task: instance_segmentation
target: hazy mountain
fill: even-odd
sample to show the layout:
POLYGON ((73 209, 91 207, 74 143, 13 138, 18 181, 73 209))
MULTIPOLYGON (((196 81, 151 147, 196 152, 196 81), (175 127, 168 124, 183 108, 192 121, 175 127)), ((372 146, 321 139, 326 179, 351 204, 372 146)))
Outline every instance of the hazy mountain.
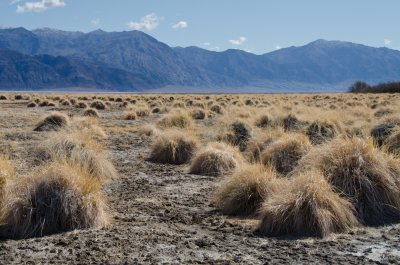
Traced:
POLYGON ((106 32, 99 30, 88 33, 63 31, 45 28, 32 31, 21 28, 0 30, 0 88, 49 88, 74 86, 121 90, 154 89, 165 87, 188 87, 193 92, 198 88, 247 89, 261 91, 265 88, 306 89, 323 89, 327 88, 346 89, 349 84, 357 80, 363 80, 371 84, 388 81, 400 80, 400 51, 383 48, 375 48, 347 42, 318 40, 307 45, 299 47, 290 47, 262 55, 257 55, 238 50, 229 50, 222 52, 214 52, 195 47, 173 48, 140 31, 106 32))
POLYGON ((112 68, 60 56, 55 57, 50 55, 38 55, 34 56, 22 54, 18 52, 7 50, 0 50, 0 85, 1 89, 49 89, 75 87, 94 88, 125 90, 138 91, 145 89, 152 88, 152 80, 131 73, 117 68, 112 68))

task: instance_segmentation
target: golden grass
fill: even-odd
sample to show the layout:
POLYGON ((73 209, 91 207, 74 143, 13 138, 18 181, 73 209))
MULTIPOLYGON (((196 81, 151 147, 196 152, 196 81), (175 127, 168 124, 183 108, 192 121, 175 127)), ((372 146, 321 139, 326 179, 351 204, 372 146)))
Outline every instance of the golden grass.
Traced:
POLYGON ((95 118, 99 117, 99 114, 97 110, 93 108, 87 108, 89 109, 85 109, 84 113, 83 111, 83 116, 93 117, 97 117, 95 118))
POLYGON ((212 142, 197 152, 190 166, 189 173, 194 174, 212 176, 219 176, 223 174, 226 174, 238 167, 244 162, 238 150, 233 147, 221 142, 212 142))
POLYGON ((50 131, 59 130, 60 128, 68 126, 70 122, 68 116, 62 113, 58 112, 54 112, 42 119, 36 126, 34 130, 35 131, 50 131))
POLYGON ((389 153, 395 155, 398 159, 400 155, 400 128, 395 128, 391 133, 389 137, 384 141, 383 149, 389 153))
POLYGON ((94 141, 91 135, 80 132, 58 132, 42 144, 40 148, 41 159, 45 162, 49 159, 52 161, 63 161, 72 166, 78 167, 82 170, 85 171, 93 177, 102 181, 106 181, 118 178, 118 174, 112 163, 107 158, 101 146, 94 141))
POLYGON ((269 165, 276 169, 276 171, 286 177, 296 166, 299 160, 311 149, 311 145, 307 137, 301 134, 293 134, 288 134, 269 144, 261 154, 261 160, 264 165, 269 165))
POLYGON ((123 113, 123 119, 126 120, 136 120, 136 113, 132 111, 127 111, 123 113))
POLYGON ((219 186, 214 195, 214 200, 216 205, 224 214, 244 216, 249 215, 255 215, 261 204, 265 199, 273 193, 278 191, 282 186, 282 180, 278 180, 276 177, 276 172, 271 168, 267 168, 260 164, 244 164, 235 170, 232 176, 227 176, 220 182, 219 186))
POLYGON ((192 123, 192 118, 187 112, 183 111, 178 111, 176 112, 170 113, 165 116, 159 123, 160 126, 165 127, 171 127, 182 128, 182 129, 191 127, 193 122, 192 123))
POLYGON ((100 191, 101 186, 98 181, 85 175, 86 173, 81 171, 75 167, 70 167, 63 164, 52 164, 31 176, 19 179, 9 186, 6 193, 0 217, 0 235, 9 238, 24 238, 41 236, 78 229, 97 228, 107 225, 109 221, 105 200, 100 191))
POLYGON ((306 130, 306 134, 308 137, 311 143, 316 144, 321 144, 328 141, 332 140, 334 137, 338 135, 340 130, 340 126, 336 123, 336 124, 332 122, 325 120, 327 121, 315 121, 308 126, 306 130))
POLYGON ((192 157, 199 145, 198 140, 187 132, 185 132, 174 130, 163 132, 156 136, 153 141, 149 158, 150 161, 158 163, 163 163, 179 165, 188 162, 192 157))
POLYGON ((372 225, 379 225, 400 221, 400 166, 397 160, 395 160, 382 151, 375 148, 371 140, 367 141, 356 138, 352 139, 336 139, 331 142, 313 150, 299 161, 299 165, 294 174, 301 172, 307 172, 311 170, 317 170, 321 171, 326 180, 333 186, 334 190, 352 202, 357 212, 357 217, 363 224, 372 225))
POLYGON ((359 224, 354 214, 354 209, 348 201, 332 191, 331 187, 324 178, 318 171, 309 171, 289 181, 287 185, 283 187, 277 192, 274 193, 264 202, 260 211, 262 219, 257 230, 260 234, 270 236, 292 235, 297 236, 312 236, 325 237, 332 233, 339 233, 346 232, 359 224))

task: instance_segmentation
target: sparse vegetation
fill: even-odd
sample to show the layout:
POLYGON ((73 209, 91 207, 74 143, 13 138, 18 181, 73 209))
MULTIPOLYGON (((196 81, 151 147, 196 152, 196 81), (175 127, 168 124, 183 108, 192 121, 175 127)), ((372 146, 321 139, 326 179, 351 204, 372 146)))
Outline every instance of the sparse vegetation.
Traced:
POLYGON ((213 142, 215 143, 210 143, 204 148, 198 151, 191 164, 189 172, 192 174, 206 175, 211 176, 219 176, 223 174, 227 174, 240 165, 242 161, 241 155, 237 150, 230 146, 226 144, 219 142, 213 142))
POLYGON ((66 115, 62 113, 57 112, 53 112, 53 113, 44 118, 44 119, 37 124, 34 130, 35 131, 51 131, 58 130, 69 125, 69 117, 66 115))
POLYGON ((290 235, 301 236, 312 236, 325 237, 332 233, 339 233, 348 231, 358 225, 358 221, 354 214, 354 209, 350 203, 346 199, 342 198, 331 189, 331 187, 320 173, 312 171, 298 176, 277 192, 273 193, 265 202, 262 206, 261 212, 262 218, 258 228, 258 232, 263 235, 272 236, 290 235))
POLYGON ((158 163, 163 163, 174 164, 178 165, 183 164, 189 161, 192 157, 198 146, 198 140, 186 133, 178 131, 173 130, 173 131, 164 132, 156 137, 154 140, 149 158, 149 160, 158 163))
POLYGON ((6 194, 0 217, 0 234, 4 237, 20 239, 18 238, 24 238, 41 236, 78 229, 95 228, 101 227, 108 224, 108 218, 106 204, 104 199, 100 192, 101 185, 95 180, 86 176, 81 172, 75 168, 57 164, 52 164, 41 172, 37 172, 34 176, 21 179, 8 188, 10 189, 6 194))
MULTIPOLYGON (((343 241, 353 249, 354 232, 358 242, 377 243, 383 235, 390 249, 396 242, 400 217, 400 144, 399 94, 329 94, 219 95, 79 94, 58 95, 54 93, 20 94, 23 100, 15 100, 15 94, 4 92, 6 100, 0 101, 1 128, 0 137, 0 238, 21 240, 3 240, 0 244, 0 253, 13 252, 16 243, 20 246, 21 260, 16 254, 14 262, 30 262, 22 248, 29 244, 35 249, 38 244, 46 244, 43 253, 48 254, 57 244, 56 255, 60 260, 72 250, 82 256, 83 251, 97 253, 97 246, 102 252, 115 237, 125 249, 126 234, 143 247, 143 240, 164 245, 170 238, 178 251, 184 246, 198 256, 196 249, 222 248, 229 254, 233 247, 247 255, 252 247, 257 248, 262 244, 275 251, 283 244, 293 251, 311 242, 317 248, 328 245, 336 250, 341 250, 343 241), (268 244, 270 236, 284 236, 285 240, 268 244), (106 107, 101 110, 90 107, 92 102, 102 102, 106 107), (322 241, 318 239, 295 241, 299 237, 328 237, 322 241), (329 237, 333 233, 348 233, 352 235, 329 237), (44 235, 48 237, 24 241, 25 237, 38 237, 44 235), (87 109, 101 116, 86 116, 87 109), (115 222, 108 223, 108 208, 115 222), (46 107, 26 108, 31 103, 46 107), (36 127, 48 132, 38 133, 32 130, 36 127), (71 234, 51 235, 74 230, 71 234), (65 244, 69 244, 65 251, 58 252, 65 244), (238 245, 238 241, 246 241, 245 247, 238 245), (109 228, 91 230, 108 224, 109 228), (43 115, 40 124, 35 121, 43 115), (377 226, 371 231, 367 226, 377 226), (257 233, 250 236, 255 227, 257 233)), ((235 262, 249 263, 253 260, 237 256, 235 262)), ((87 258, 74 260, 74 262, 87 263, 87 258)), ((160 260, 149 259, 150 264, 160 260)), ((212 259, 203 262, 216 262, 212 259)))
POLYGON ((224 214, 233 215, 255 215, 261 204, 269 195, 279 190, 282 186, 282 181, 279 181, 276 177, 276 172, 271 168, 266 168, 259 164, 245 164, 235 170, 232 176, 226 176, 224 180, 220 183, 215 195, 215 201, 217 206, 224 214))
POLYGON ((261 160, 263 164, 271 166, 276 169, 276 171, 285 176, 289 174, 296 166, 299 160, 311 149, 311 145, 307 138, 303 135, 299 134, 288 134, 270 144, 261 154, 261 160))
POLYGON ((333 187, 335 191, 342 195, 354 204, 359 221, 364 224, 369 225, 379 225, 396 222, 400 219, 400 183, 399 179, 400 173, 400 168, 397 161, 373 146, 372 142, 355 138, 353 139, 338 139, 318 148, 314 149, 300 161, 297 171, 306 172, 313 169, 319 170, 327 180, 333 187))

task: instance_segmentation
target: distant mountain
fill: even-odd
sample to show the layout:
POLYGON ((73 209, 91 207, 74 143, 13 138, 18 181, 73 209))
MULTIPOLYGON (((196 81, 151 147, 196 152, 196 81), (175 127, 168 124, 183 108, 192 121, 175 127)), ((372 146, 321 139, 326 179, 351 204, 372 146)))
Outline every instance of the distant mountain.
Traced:
POLYGON ((153 81, 120 69, 107 67, 73 59, 59 56, 55 57, 50 55, 40 55, 34 56, 22 54, 18 52, 7 50, 0 50, 0 85, 1 89, 50 89, 74 87, 95 88, 100 88, 110 90, 121 90, 140 91, 150 88, 153 81))
POLYGON ((0 29, 0 88, 13 88, 36 89, 77 87, 122 90, 144 90, 177 87, 190 89, 191 92, 202 91, 195 88, 221 89, 225 91, 232 89, 252 92, 256 91, 261 92, 267 89, 304 90, 344 90, 355 80, 362 80, 372 84, 390 81, 400 80, 400 51, 383 48, 375 48, 347 42, 318 40, 304 46, 286 48, 262 55, 257 55, 238 50, 229 50, 222 52, 214 52, 195 47, 173 48, 140 31, 106 32, 99 30, 88 33, 63 31, 45 28, 32 31, 22 28, 0 29))

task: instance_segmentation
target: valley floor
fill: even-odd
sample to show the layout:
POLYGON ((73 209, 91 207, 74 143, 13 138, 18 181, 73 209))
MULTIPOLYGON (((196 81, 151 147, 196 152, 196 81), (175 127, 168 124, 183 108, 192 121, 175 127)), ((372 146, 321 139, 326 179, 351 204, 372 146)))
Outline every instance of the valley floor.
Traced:
MULTIPOLYGON (((216 183, 215 177, 211 177, 187 174, 187 166, 177 166, 157 164, 146 161, 146 157, 149 152, 150 139, 141 137, 139 131, 143 124, 156 122, 161 116, 156 114, 133 121, 120 119, 121 113, 112 108, 101 112, 100 124, 109 137, 103 143, 111 159, 119 173, 120 178, 105 185, 104 190, 107 196, 113 220, 109 227, 96 230, 73 231, 44 237, 21 240, 0 240, 0 264, 130 264, 179 263, 194 264, 264 264, 269 263, 316 264, 366 264, 389 263, 400 264, 400 225, 375 228, 360 228, 348 234, 332 235, 325 239, 311 238, 274 238, 260 237, 252 233, 258 220, 228 217, 220 214, 213 205, 211 199, 216 183)), ((40 117, 47 112, 55 110, 71 114, 79 114, 81 110, 67 107, 26 108, 27 101, 7 101, 0 103, 0 117, 1 145, 5 150, 11 145, 16 146, 11 158, 17 166, 17 174, 25 174, 34 164, 33 149, 46 138, 46 133, 36 132, 32 130, 40 117)))

